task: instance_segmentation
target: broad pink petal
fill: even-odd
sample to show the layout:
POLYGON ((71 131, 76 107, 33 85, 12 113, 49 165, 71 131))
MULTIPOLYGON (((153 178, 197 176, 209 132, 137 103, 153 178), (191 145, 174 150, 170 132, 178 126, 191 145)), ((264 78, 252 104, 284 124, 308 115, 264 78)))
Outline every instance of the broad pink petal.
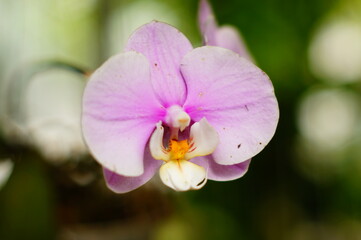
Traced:
POLYGON ((211 6, 207 0, 202 0, 199 2, 198 15, 198 22, 199 26, 203 39, 204 44, 207 45, 216 45, 216 41, 217 25, 215 17, 211 6))
MULTIPOLYGON (((226 48, 233 51, 237 53, 241 56, 246 58, 251 61, 254 62, 254 61, 246 47, 246 45, 243 40, 239 31, 235 28, 231 26, 223 26, 219 28, 218 27, 216 34, 216 43, 213 45, 225 48, 226 48)), ((214 44, 210 44, 208 45, 212 45, 214 44)))
POLYGON ((155 160, 151 157, 148 148, 145 153, 144 160, 144 173, 137 177, 126 177, 115 173, 105 168, 103 168, 104 177, 106 181, 107 186, 113 191, 117 193, 125 193, 133 190, 141 186, 147 182, 153 177, 155 173, 159 168, 162 163, 162 161, 155 160))
POLYGON ((150 75, 149 64, 146 58, 139 53, 133 52, 127 52, 115 56, 111 58, 100 67, 91 77, 85 89, 83 99, 83 135, 90 150, 99 163, 111 171, 124 176, 140 176, 143 172, 143 156, 145 147, 148 140, 158 121, 164 118, 165 111, 154 95, 150 81, 150 75))
POLYGON ((216 163, 213 158, 212 155, 207 155, 209 156, 198 157, 191 160, 191 162, 195 162, 194 163, 204 167, 207 171, 207 178, 211 180, 220 181, 228 181, 240 178, 241 177, 247 172, 249 165, 251 161, 250 159, 240 163, 232 165, 221 165, 216 163))
POLYGON ((182 62, 181 70, 187 85, 188 91, 187 99, 184 105, 184 109, 191 117, 193 121, 198 121, 205 117, 208 121, 217 131, 219 135, 219 145, 212 154, 216 163, 227 165, 231 165, 243 162, 251 158, 262 150, 271 139, 275 132, 279 116, 279 111, 277 102, 272 84, 268 77, 265 73, 250 62, 231 51, 223 48, 206 46, 205 47, 197 48, 185 56, 182 62))
POLYGON ((139 52, 146 56, 150 63, 151 71, 151 80, 155 93, 165 108, 174 104, 183 105, 186 95, 186 87, 179 70, 180 63, 185 54, 192 50, 191 42, 177 29, 167 24, 154 21, 139 28, 129 39, 126 49, 139 52))

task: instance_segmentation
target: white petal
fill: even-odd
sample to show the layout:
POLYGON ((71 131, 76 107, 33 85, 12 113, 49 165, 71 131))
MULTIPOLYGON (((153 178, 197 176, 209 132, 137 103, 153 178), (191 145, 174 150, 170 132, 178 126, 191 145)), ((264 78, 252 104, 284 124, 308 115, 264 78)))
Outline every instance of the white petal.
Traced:
POLYGON ((193 145, 190 149, 188 153, 185 154, 185 159, 189 159, 193 158, 197 156, 202 156, 210 154, 215 150, 218 144, 219 140, 218 134, 216 130, 211 126, 205 118, 202 118, 200 121, 193 124, 190 131, 190 141, 191 139, 190 145, 194 144, 193 145))
POLYGON ((203 187, 207 181, 206 170, 202 167, 191 162, 184 160, 178 161, 170 161, 162 165, 159 172, 160 177, 164 184, 173 189, 177 191, 185 191, 193 189, 199 189, 203 187))
POLYGON ((163 142, 164 128, 161 121, 160 121, 156 124, 156 128, 153 133, 150 139, 149 146, 151 154, 154 159, 168 161, 169 159, 169 155, 165 150, 164 145, 163 147, 163 142))

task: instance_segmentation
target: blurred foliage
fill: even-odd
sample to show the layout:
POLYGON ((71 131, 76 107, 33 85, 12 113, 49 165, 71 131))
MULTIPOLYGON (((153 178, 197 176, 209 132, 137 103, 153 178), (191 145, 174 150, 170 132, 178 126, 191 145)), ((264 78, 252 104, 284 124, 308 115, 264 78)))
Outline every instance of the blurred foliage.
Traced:
POLYGON ((0 210, 1 214, 0 223, 0 239, 40 239, 54 239, 55 235, 55 219, 53 214, 54 200, 51 184, 41 164, 35 162, 29 154, 21 163, 17 164, 11 177, 10 180, 0 193, 0 210))
MULTIPOLYGON (((312 170, 302 161, 310 155, 325 159, 327 165, 328 155, 316 155, 317 149, 312 144, 308 153, 298 147, 301 132, 297 125, 297 110, 304 94, 312 87, 320 85, 326 88, 334 85, 324 82, 313 75, 308 66, 308 48, 315 30, 327 15, 337 13, 348 14, 350 7, 355 5, 351 15, 360 14, 360 0, 347 1, 349 8, 344 7, 346 1, 336 0, 230 0, 222 1, 212 0, 218 23, 235 25, 240 30, 259 67, 267 73, 273 82, 279 102, 281 115, 276 135, 266 149, 254 158, 246 175, 238 180, 224 183, 209 181, 202 190, 184 193, 173 193, 158 185, 156 180, 128 194, 116 195, 105 188, 99 167, 88 155, 82 161, 69 162, 61 166, 55 166, 45 161, 29 146, 10 143, 2 136, 0 144, 0 159, 11 158, 15 163, 15 169, 8 182, 0 192, 0 240, 26 239, 149 239, 154 240, 175 239, 209 239, 281 240, 316 239, 361 239, 361 172, 360 131, 343 149, 342 153, 330 153, 340 161, 336 170, 329 174, 327 181, 318 181, 303 172, 311 170, 313 175, 320 175, 328 169, 315 165, 312 170), (89 174, 94 176, 85 184, 79 184, 89 174)), ((59 41, 69 55, 50 55, 52 59, 68 60, 78 65, 95 68, 105 60, 113 50, 108 46, 110 34, 117 29, 107 29, 111 15, 118 9, 125 9, 133 0, 117 1, 113 0, 99 1, 85 1, 83 6, 73 1, 56 1, 58 5, 46 9, 48 15, 38 18, 45 22, 51 15, 50 30, 44 37, 53 36, 55 42, 59 41)), ((175 1, 156 0, 152 1, 166 4, 180 19, 178 28, 190 38, 195 47, 201 43, 196 21, 198 1, 192 0, 175 1)), ((359 95, 361 88, 360 81, 351 84, 339 85, 335 87, 348 89, 359 95)), ((0 58, 0 69, 7 69, 6 56, 0 58)), ((9 0, 0 0, 0 9, 2 4, 10 4, 9 0)), ((0 36, 5 37, 10 33, 2 31, 0 36)), ((21 4, 21 0, 12 0, 13 4, 21 4)), ((23 28, 17 31, 27 31, 23 28)))

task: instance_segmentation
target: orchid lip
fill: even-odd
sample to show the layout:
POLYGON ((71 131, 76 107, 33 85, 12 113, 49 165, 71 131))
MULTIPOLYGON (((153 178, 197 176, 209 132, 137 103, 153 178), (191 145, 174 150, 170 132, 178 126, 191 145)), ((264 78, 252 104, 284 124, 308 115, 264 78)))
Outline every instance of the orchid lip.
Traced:
POLYGON ((201 188, 206 184, 207 180, 207 173, 205 169, 201 166, 195 164, 191 162, 184 160, 180 160, 178 161, 171 161, 162 165, 159 171, 160 173, 160 177, 163 183, 169 187, 177 191, 187 191, 192 189, 197 190, 201 188))

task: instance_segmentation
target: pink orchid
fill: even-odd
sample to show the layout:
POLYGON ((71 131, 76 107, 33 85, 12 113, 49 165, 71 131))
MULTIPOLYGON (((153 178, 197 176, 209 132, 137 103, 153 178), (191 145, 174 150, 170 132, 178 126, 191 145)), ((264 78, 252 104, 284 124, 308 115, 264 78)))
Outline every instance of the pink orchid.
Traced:
POLYGON ((109 188, 118 193, 128 192, 142 185, 152 178, 158 170, 162 182, 177 191, 183 191, 202 188, 208 179, 222 181, 237 179, 246 173, 251 158, 262 150, 274 135, 279 115, 279 111, 272 84, 267 75, 253 64, 230 50, 218 47, 206 46, 193 49, 188 39, 174 27, 160 22, 152 22, 139 28, 130 38, 124 52, 110 58, 92 75, 85 89, 83 100, 83 131, 86 142, 96 160, 104 167, 105 178, 109 188))
POLYGON ((207 0, 200 0, 198 12, 198 22, 203 39, 204 45, 224 47, 231 50, 237 53, 251 61, 255 62, 247 49, 246 45, 239 31, 234 27, 229 25, 218 27, 213 11, 211 6, 207 0))

